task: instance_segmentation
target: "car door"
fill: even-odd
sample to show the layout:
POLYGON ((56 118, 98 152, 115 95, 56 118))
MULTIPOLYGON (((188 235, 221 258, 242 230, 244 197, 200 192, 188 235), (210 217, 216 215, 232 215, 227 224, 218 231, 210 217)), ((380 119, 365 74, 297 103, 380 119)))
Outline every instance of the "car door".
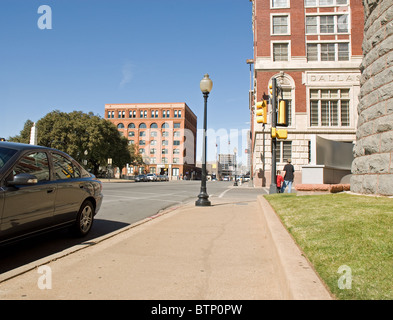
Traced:
POLYGON ((37 152, 30 152, 23 155, 19 158, 8 175, 7 180, 12 180, 14 176, 23 173, 34 175, 37 179, 37 183, 34 184, 9 186, 5 185, 2 189, 3 203, 3 212, 1 228, 1 237, 6 238, 26 235, 32 232, 49 227, 53 222, 54 205, 56 190, 56 186, 51 179, 49 162, 47 153, 42 150, 37 152))
POLYGON ((64 223, 74 221, 77 214, 84 199, 87 198, 85 188, 88 188, 87 183, 81 179, 81 173, 78 167, 68 158, 60 153, 52 152, 52 159, 57 188, 55 203, 55 211, 54 216, 57 223, 64 223))

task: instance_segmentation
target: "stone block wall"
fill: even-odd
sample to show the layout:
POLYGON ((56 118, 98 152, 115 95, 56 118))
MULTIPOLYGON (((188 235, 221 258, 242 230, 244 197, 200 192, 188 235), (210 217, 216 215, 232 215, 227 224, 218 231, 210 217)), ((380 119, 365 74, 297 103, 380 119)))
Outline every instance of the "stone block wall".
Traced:
POLYGON ((358 123, 356 144, 354 148, 354 160, 352 164, 351 192, 367 194, 393 195, 393 0, 363 0, 365 18, 363 48, 363 60, 361 66, 362 75, 358 109, 358 123))

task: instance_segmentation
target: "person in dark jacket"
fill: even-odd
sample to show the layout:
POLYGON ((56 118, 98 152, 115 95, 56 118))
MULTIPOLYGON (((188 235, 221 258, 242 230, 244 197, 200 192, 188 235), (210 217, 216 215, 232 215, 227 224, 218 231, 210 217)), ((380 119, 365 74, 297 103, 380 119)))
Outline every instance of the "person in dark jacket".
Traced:
POLYGON ((293 166, 291 163, 291 158, 287 159, 287 163, 285 166, 283 170, 284 174, 284 182, 281 189, 281 193, 284 193, 285 190, 288 185, 288 193, 291 193, 292 186, 294 178, 294 173, 295 171, 293 166))

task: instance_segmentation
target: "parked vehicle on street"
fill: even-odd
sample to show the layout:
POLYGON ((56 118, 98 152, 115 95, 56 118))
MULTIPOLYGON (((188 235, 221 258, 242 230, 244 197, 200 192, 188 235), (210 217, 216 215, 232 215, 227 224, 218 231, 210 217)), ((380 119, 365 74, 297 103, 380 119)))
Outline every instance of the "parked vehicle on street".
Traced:
POLYGON ((169 179, 168 175, 159 175, 158 177, 159 181, 169 181, 169 179))
POLYGON ((147 179, 146 175, 142 174, 140 175, 135 176, 135 182, 143 182, 147 181, 147 179))
POLYGON ((0 243, 15 241, 38 233, 58 228, 71 227, 78 236, 86 236, 92 228, 94 217, 100 209, 103 197, 102 192, 102 183, 67 154, 55 149, 18 143, 0 142, 0 243))
POLYGON ((157 181, 157 175, 152 173, 150 173, 146 175, 147 181, 157 181))

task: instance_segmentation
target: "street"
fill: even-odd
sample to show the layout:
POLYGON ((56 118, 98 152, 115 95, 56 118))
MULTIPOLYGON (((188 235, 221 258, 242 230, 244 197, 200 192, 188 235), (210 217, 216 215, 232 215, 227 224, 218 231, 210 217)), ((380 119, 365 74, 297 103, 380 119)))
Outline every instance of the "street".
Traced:
MULTIPOLYGON (((75 238, 66 230, 59 230, 4 247, 0 249, 0 273, 4 273, 32 262, 73 247, 78 246, 142 220, 155 215, 162 210, 172 207, 177 207, 188 202, 196 201, 200 188, 200 181, 143 182, 139 183, 120 183, 115 182, 104 182, 103 187, 104 199, 101 209, 95 219, 93 229, 86 238, 75 238)), ((216 181, 207 183, 207 190, 213 205, 216 198, 245 201, 255 201, 257 195, 263 193, 263 189, 249 188, 245 185, 233 188, 233 182, 223 182, 216 181)))

